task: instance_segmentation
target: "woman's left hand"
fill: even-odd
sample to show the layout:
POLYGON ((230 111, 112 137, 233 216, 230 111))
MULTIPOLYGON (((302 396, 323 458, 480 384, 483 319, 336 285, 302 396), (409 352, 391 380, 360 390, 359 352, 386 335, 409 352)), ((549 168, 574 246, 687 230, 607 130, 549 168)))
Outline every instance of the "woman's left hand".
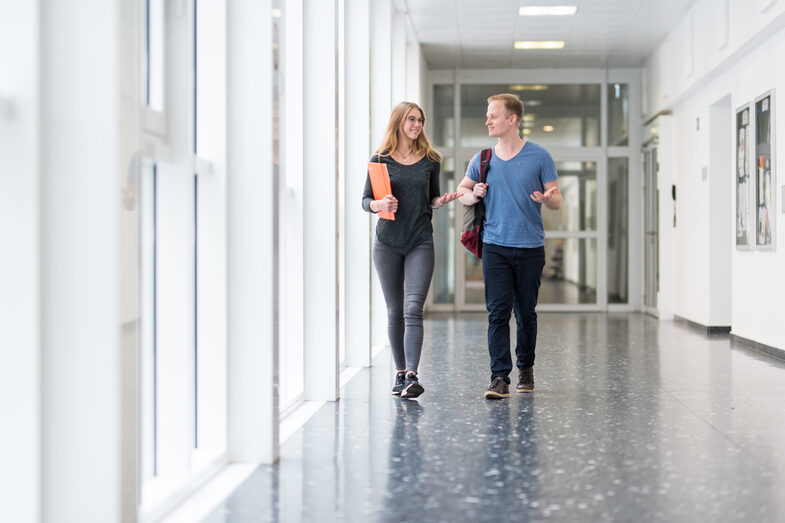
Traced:
POLYGON ((432 206, 437 209, 442 207, 448 203, 459 198, 462 194, 457 192, 455 193, 446 193, 439 197, 435 198, 432 203, 432 206))

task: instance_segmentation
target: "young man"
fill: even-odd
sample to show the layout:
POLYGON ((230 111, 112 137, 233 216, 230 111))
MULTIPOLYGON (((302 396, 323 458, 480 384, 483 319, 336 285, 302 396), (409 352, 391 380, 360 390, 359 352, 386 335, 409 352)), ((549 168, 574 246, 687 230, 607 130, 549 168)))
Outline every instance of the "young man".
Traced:
POLYGON ((486 125, 490 136, 498 139, 490 163, 486 183, 479 183, 480 152, 474 155, 458 188, 462 204, 471 205, 484 198, 486 207, 482 259, 486 306, 489 313, 488 338, 492 383, 485 393, 485 399, 509 398, 509 375, 512 369, 509 328, 511 309, 515 312, 517 328, 516 354, 519 377, 516 390, 521 393, 534 391, 533 370, 537 329, 536 305, 545 258, 544 251, 544 228, 541 213, 541 204, 558 211, 562 203, 554 160, 544 148, 520 138, 519 132, 524 106, 517 96, 510 94, 498 94, 488 98, 486 125))

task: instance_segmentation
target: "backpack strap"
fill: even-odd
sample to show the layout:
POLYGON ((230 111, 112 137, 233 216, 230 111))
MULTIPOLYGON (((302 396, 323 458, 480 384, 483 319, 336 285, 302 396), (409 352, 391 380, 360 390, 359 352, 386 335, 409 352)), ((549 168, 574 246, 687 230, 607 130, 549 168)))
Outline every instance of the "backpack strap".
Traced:
POLYGON ((481 163, 479 175, 479 183, 484 183, 487 179, 487 173, 489 166, 492 154, 492 149, 490 148, 481 151, 481 163))

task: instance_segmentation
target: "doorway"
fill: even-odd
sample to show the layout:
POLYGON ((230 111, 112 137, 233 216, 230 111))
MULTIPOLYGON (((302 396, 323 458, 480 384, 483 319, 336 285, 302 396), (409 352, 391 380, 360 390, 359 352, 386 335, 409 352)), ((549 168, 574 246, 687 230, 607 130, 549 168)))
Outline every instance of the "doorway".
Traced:
POLYGON ((644 228, 645 232, 644 247, 644 281, 643 310, 657 316, 657 294, 659 290, 659 206, 658 173, 659 169, 657 139, 655 138, 644 146, 644 228))

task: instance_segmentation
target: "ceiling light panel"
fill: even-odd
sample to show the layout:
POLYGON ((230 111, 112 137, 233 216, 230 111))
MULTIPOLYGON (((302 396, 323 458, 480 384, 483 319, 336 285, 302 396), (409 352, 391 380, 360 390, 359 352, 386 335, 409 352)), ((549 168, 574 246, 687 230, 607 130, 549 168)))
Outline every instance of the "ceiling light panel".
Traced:
POLYGON ((519 8, 519 16, 568 16, 575 15, 577 11, 577 6, 523 6, 519 8))
POLYGON ((563 49, 565 45, 565 41, 515 41, 514 46, 515 49, 531 50, 536 49, 563 49))

